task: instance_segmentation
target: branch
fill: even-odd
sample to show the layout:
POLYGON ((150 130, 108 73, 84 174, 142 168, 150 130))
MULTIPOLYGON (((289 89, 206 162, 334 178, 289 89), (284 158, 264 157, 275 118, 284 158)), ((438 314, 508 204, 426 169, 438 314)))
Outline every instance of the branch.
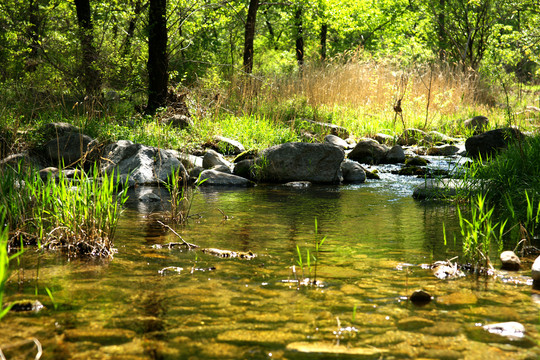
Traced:
POLYGON ((165 224, 158 220, 157 222, 161 225, 167 228, 181 240, 184 245, 188 246, 189 249, 199 247, 198 245, 192 244, 187 242, 173 229, 169 226, 165 224))

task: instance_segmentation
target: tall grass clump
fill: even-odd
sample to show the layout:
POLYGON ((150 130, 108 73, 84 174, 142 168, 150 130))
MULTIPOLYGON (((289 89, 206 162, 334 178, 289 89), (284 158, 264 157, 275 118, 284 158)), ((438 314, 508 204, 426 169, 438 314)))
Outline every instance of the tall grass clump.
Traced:
POLYGON ((198 179, 193 187, 189 185, 187 175, 183 169, 183 167, 177 167, 179 168, 173 169, 166 185, 170 195, 170 203, 171 207, 168 218, 170 222, 178 224, 185 224, 190 216, 190 214, 194 198, 200 185, 206 181, 198 179))
POLYGON ((17 171, 7 168, 1 170, 0 190, 2 194, 0 201, 6 210, 6 223, 11 227, 10 244, 16 247, 19 241, 37 245, 41 248, 64 250, 70 256, 90 255, 111 257, 114 253, 113 240, 121 209, 127 198, 125 184, 121 184, 119 177, 100 173, 95 166, 90 176, 81 170, 77 171, 75 177, 70 179, 60 170, 58 177, 50 176, 44 182, 35 170, 24 170, 19 166, 17 171))
POLYGON ((476 161, 465 174, 468 180, 466 186, 486 194, 486 199, 495 209, 495 215, 500 219, 509 219, 511 227, 519 230, 518 224, 523 225, 529 233, 537 233, 540 228, 538 221, 534 221, 538 208, 534 209, 540 200, 540 164, 538 160, 540 156, 540 136, 534 136, 510 145, 507 150, 486 162, 476 161))
POLYGON ((507 220, 500 222, 495 222, 494 212, 494 208, 489 206, 486 200, 486 195, 482 194, 478 194, 470 204, 469 220, 465 217, 458 205, 459 224, 463 238, 463 253, 465 260, 471 264, 476 271, 479 267, 491 268, 490 255, 495 245, 497 252, 501 252, 503 248, 503 237, 507 220))
POLYGON ((33 210, 34 218, 38 219, 39 229, 48 229, 47 233, 42 234, 42 247, 65 250, 71 257, 83 254, 98 256, 112 257, 114 252, 113 245, 113 240, 121 208, 128 198, 125 190, 119 191, 120 179, 105 173, 100 175, 96 165, 91 176, 80 170, 72 181, 60 172, 57 180, 49 179, 41 189, 41 185, 30 189, 37 198, 36 205, 33 210))

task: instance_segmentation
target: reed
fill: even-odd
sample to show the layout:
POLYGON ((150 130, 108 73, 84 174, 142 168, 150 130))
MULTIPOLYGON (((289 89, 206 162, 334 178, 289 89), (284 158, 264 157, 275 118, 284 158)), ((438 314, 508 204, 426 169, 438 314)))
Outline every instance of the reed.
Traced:
POLYGON ((80 169, 74 179, 68 179, 61 170, 57 178, 51 176, 44 182, 33 169, 24 170, 19 166, 18 170, 3 169, 0 181, 0 190, 3 196, 0 201, 6 210, 6 221, 12 230, 10 237, 10 244, 17 246, 18 239, 41 248, 66 250, 69 256, 91 255, 109 257, 113 255, 113 239, 122 207, 127 199, 127 192, 120 187, 127 189, 127 184, 121 184, 119 178, 99 173, 96 165, 90 176, 80 169))
POLYGON ((22 254, 23 249, 16 253, 10 256, 8 250, 8 227, 4 225, 5 223, 5 212, 0 215, 0 320, 10 311, 11 305, 4 306, 3 299, 5 291, 5 287, 9 276, 9 265, 10 261, 16 258, 22 254))
POLYGON ((495 222, 493 214, 495 209, 487 204, 485 194, 478 194, 471 203, 469 215, 470 220, 466 218, 458 205, 458 211, 459 223, 463 240, 463 253, 466 261, 470 262, 474 269, 479 269, 480 267, 491 268, 490 255, 492 250, 492 246, 496 246, 499 253, 503 250, 503 237, 507 220, 500 222, 495 222))

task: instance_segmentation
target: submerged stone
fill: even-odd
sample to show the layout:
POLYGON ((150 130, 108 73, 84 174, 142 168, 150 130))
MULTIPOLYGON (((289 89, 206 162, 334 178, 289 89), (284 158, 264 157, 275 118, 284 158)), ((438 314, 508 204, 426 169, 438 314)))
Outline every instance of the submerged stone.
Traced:
POLYGON ((411 317, 410 317, 399 320, 397 324, 397 327, 402 330, 417 330, 425 327, 432 326, 436 323, 435 322, 431 320, 420 317, 415 316, 411 317))
POLYGON ((502 264, 501 269, 506 270, 512 271, 516 271, 520 270, 521 262, 518 256, 512 251, 505 251, 500 254, 500 259, 502 264))
POLYGON ((419 289, 421 290, 415 290, 408 299, 415 305, 422 306, 427 304, 432 301, 432 296, 427 292, 423 290, 419 289))

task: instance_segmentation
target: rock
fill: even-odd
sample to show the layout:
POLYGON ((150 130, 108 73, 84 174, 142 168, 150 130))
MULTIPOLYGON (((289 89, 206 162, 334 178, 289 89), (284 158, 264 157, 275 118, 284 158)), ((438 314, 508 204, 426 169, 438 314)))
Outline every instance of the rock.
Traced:
POLYGON ((45 124, 38 129, 37 132, 44 140, 46 142, 53 139, 72 133, 78 134, 82 133, 79 127, 68 123, 62 122, 54 122, 45 124))
POLYGON ((292 188, 297 189, 307 188, 312 186, 312 183, 308 181, 293 181, 295 182, 290 182, 283 184, 283 186, 292 188))
POLYGON ((521 262, 518 256, 512 251, 505 251, 500 254, 500 258, 502 265, 501 269, 505 270, 514 271, 518 271, 520 268, 521 262))
POLYGON ((231 168, 225 165, 217 165, 213 167, 209 170, 213 170, 225 173, 232 174, 231 168))
POLYGON ((199 184, 202 186, 239 186, 243 187, 252 186, 253 184, 250 180, 231 174, 221 172, 214 170, 205 170, 199 174, 199 184))
POLYGON ((161 123, 165 125, 178 128, 183 129, 193 128, 194 124, 192 119, 189 116, 185 115, 177 114, 162 120, 161 123))
POLYGON ((453 138, 446 135, 442 133, 435 131, 431 131, 426 134, 432 139, 433 142, 442 142, 447 144, 451 144, 459 142, 459 139, 453 138))
POLYGON ((341 164, 341 170, 344 183, 361 183, 365 182, 366 178, 366 173, 363 167, 358 163, 349 159, 345 159, 341 164))
POLYGON ((463 124, 465 128, 470 129, 474 131, 474 134, 479 134, 487 128, 488 124, 489 121, 487 117, 483 116, 476 116, 472 118, 465 120, 463 124))
POLYGON ((187 172, 179 159, 180 155, 176 150, 165 150, 134 143, 126 140, 121 140, 106 147, 103 155, 105 159, 101 164, 101 170, 109 174, 125 176, 129 175, 129 179, 140 185, 155 185, 167 182, 173 170, 179 169, 183 176, 187 176, 187 172))
POLYGON ((394 145, 386 154, 384 160, 385 163, 393 164, 398 163, 404 163, 405 161, 405 154, 401 146, 399 145, 394 145))
POLYGON ((32 312, 37 313, 41 311, 44 307, 42 303, 38 300, 18 300, 12 303, 11 302, 11 306, 10 311, 15 312, 32 312))
POLYGON ((214 139, 219 149, 223 149, 225 154, 238 155, 246 151, 245 147, 239 142, 235 140, 228 138, 220 136, 215 136, 214 139))
POLYGON ((443 146, 438 146, 432 147, 427 150, 427 155, 436 156, 450 156, 454 155, 458 152, 459 152, 460 148, 454 145, 441 145, 443 146))
POLYGON ((184 167, 184 168, 189 169, 196 167, 202 167, 203 165, 203 161, 202 157, 189 154, 181 153, 179 155, 179 159, 184 167))
POLYGON ((398 138, 397 143, 400 145, 405 145, 409 146, 417 144, 420 140, 424 140, 426 138, 427 134, 423 131, 418 129, 411 128, 407 129, 406 129, 404 133, 398 138))
POLYGON ((136 337, 136 333, 132 330, 120 329, 101 329, 93 328, 91 329, 68 329, 63 332, 65 341, 70 342, 86 342, 97 343, 103 345, 118 344, 130 342, 136 337))
POLYGON ((432 326, 436 323, 435 322, 431 320, 420 317, 414 316, 410 317, 399 320, 397 325, 398 329, 411 331, 412 330, 417 330, 425 327, 432 326))
POLYGON ((233 171, 233 174, 250 180, 254 180, 255 179, 255 175, 254 168, 255 160, 253 159, 246 159, 235 163, 233 171))
POLYGON ((420 306, 425 305, 432 301, 432 297, 430 294, 423 290, 415 290, 408 299, 414 304, 420 306))
POLYGON ((189 173, 189 177, 193 179, 197 179, 199 176, 205 169, 201 167, 198 166, 191 169, 190 169, 189 173))
POLYGON ((357 347, 346 345, 335 344, 334 342, 324 342, 318 341, 316 342, 293 342, 288 344, 286 348, 289 351, 293 353, 306 354, 315 354, 315 356, 294 356, 301 358, 339 358, 362 359, 375 359, 384 358, 384 354, 389 351, 386 349, 381 349, 373 347, 357 347))
POLYGON ((407 159, 406 158, 405 165, 408 166, 428 166, 426 165, 430 162, 428 160, 418 156, 414 156, 416 157, 411 157, 407 159))
POLYGON ((224 165, 228 167, 231 167, 231 165, 222 155, 217 152, 213 150, 207 150, 203 158, 203 168, 208 169, 210 169, 218 165, 224 165))
POLYGON ((344 158, 344 151, 338 147, 330 144, 320 143, 297 143, 287 143, 271 147, 262 151, 255 161, 254 167, 258 179, 271 182, 309 181, 315 183, 340 183, 340 165, 344 158))
POLYGON ((540 282, 540 256, 538 257, 537 257, 532 266, 531 271, 532 277, 534 282, 540 282))
POLYGON ((526 330, 524 326, 517 322, 503 322, 505 323, 500 323, 484 325, 483 329, 492 334, 496 334, 511 339, 520 339, 525 337, 526 330))
POLYGON ((394 142, 395 140, 394 136, 386 134, 380 133, 376 133, 373 137, 373 139, 382 144, 390 144, 394 142))
POLYGON ((372 171, 369 170, 364 168, 365 174, 366 174, 366 178, 372 180, 380 180, 380 175, 379 177, 378 173, 377 169, 376 169, 372 171))
POLYGON ((343 127, 333 124, 318 122, 311 120, 307 119, 303 119, 301 120, 309 123, 315 125, 315 128, 319 127, 322 131, 323 132, 328 132, 333 135, 337 136, 343 139, 345 139, 349 137, 349 133, 347 129, 343 127))
POLYGON ((90 144, 95 144, 94 140, 89 136, 79 133, 71 132, 58 137, 47 142, 43 148, 44 153, 51 162, 52 165, 59 167, 64 167, 71 166, 78 162, 87 152, 91 151, 92 147, 90 144))
POLYGON ((348 154, 348 158, 352 160, 356 161, 360 163, 371 164, 379 164, 384 160, 389 149, 387 146, 379 144, 377 141, 370 139, 367 140, 359 141, 353 150, 348 154))
POLYGON ((327 135, 326 135, 324 139, 325 142, 339 147, 343 149, 348 149, 350 146, 346 141, 339 137, 331 134, 327 135))
POLYGON ((524 134, 517 129, 513 128, 502 128, 493 130, 468 138, 465 143, 466 150, 469 156, 475 158, 481 157, 484 159, 487 157, 492 156, 501 150, 507 148, 510 143, 524 139, 524 134))

